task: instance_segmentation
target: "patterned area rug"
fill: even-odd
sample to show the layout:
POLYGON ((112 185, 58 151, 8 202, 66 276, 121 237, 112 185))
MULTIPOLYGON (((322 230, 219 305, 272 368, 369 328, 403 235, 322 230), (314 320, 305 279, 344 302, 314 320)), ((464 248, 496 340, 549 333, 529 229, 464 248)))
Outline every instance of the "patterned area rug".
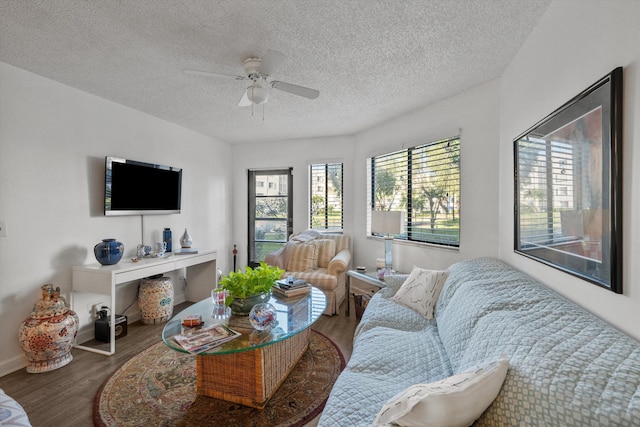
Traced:
POLYGON ((337 346, 330 339, 312 330, 310 346, 296 366, 270 400, 264 409, 260 410, 196 394, 196 373, 195 356, 174 351, 161 342, 133 357, 108 378, 97 393, 94 404, 93 417, 95 426, 264 426, 302 426, 321 412, 335 381, 345 364, 343 356, 337 346))

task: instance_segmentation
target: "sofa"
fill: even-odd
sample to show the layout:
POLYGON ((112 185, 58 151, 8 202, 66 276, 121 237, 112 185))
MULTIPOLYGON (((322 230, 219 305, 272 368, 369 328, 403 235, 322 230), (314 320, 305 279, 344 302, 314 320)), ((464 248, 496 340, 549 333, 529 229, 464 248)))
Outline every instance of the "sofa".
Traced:
MULTIPOLYGON (((371 426, 388 400, 398 404, 398 397, 417 384, 427 387, 499 357, 508 358, 508 369, 497 393, 471 422, 478 426, 640 426, 640 343, 521 272, 496 259, 482 258, 458 262, 451 266, 434 308, 434 319, 427 319, 414 310, 394 301, 393 297, 408 276, 388 277, 386 287, 372 297, 355 332, 351 359, 337 380, 319 421, 318 426, 371 426)), ((464 400, 448 411, 452 418, 464 410, 464 400)), ((437 393, 421 396, 421 404, 427 405, 437 393)))
POLYGON ((298 279, 302 279, 322 290, 327 299, 327 305, 324 314, 329 315, 337 314, 341 303, 345 300, 346 292, 346 274, 351 262, 350 236, 345 234, 339 234, 321 233, 315 230, 307 230, 291 236, 285 246, 277 251, 268 254, 264 259, 267 264, 277 266, 285 270, 281 278, 292 276, 298 279))
POLYGON ((19 403, 9 396, 0 388, 0 426, 5 427, 30 427, 31 424, 27 415, 23 407, 19 403))

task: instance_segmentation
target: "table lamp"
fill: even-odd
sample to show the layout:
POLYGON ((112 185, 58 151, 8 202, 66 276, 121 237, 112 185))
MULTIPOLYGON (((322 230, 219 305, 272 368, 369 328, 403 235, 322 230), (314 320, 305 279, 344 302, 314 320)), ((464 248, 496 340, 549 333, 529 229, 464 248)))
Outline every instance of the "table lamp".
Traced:
POLYGON ((393 234, 399 234, 402 232, 404 220, 404 212, 400 211, 371 211, 371 233, 382 234, 384 235, 385 243, 385 269, 392 269, 392 248, 393 234))

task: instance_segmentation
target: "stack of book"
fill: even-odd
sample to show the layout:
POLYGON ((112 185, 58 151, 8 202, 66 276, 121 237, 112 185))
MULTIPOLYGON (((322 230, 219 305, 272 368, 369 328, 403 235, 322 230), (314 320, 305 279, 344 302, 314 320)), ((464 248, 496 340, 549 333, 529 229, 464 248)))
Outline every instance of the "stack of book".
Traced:
POLYGON ((241 335, 240 333, 229 328, 222 324, 215 324, 203 327, 191 329, 184 333, 173 337, 175 342, 191 354, 198 354, 216 347, 241 335))
POLYGON ((292 283, 284 279, 276 281, 272 288, 272 292, 277 296, 292 297, 308 294, 311 290, 311 285, 305 281, 301 279, 294 280, 292 283))

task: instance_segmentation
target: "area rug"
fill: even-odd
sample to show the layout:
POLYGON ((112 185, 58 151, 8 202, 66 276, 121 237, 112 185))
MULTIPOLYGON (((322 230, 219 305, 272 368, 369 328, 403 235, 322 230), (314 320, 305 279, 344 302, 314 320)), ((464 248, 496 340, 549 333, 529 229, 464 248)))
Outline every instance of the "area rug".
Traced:
POLYGON ((94 426, 250 426, 254 427, 269 426, 301 426, 310 421, 322 411, 334 383, 346 363, 338 347, 330 339, 312 330, 310 346, 296 366, 269 401, 264 409, 260 410, 196 394, 196 371, 195 356, 171 350, 161 341, 129 360, 105 381, 95 397, 93 412, 94 426))

